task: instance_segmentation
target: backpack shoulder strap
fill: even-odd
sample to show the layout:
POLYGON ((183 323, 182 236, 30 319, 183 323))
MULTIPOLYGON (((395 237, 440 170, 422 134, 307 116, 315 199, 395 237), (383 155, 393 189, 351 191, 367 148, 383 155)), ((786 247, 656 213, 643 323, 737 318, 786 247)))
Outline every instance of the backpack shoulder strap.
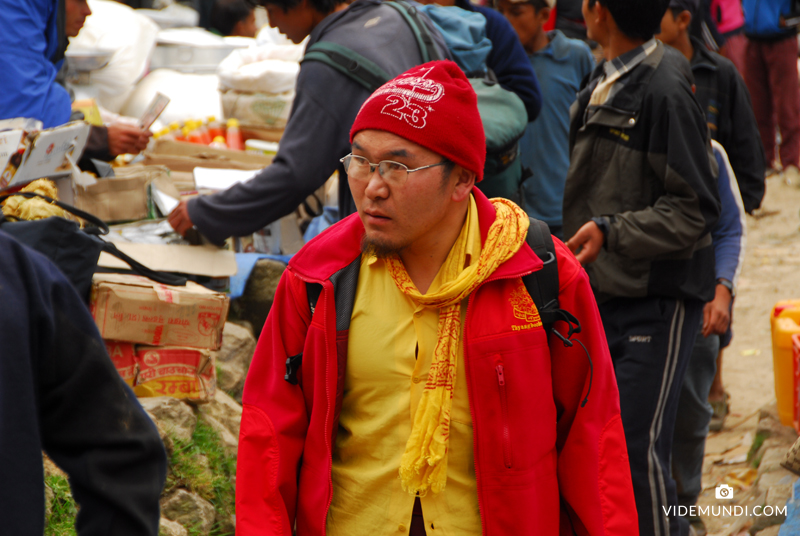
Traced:
POLYGON ((433 37, 425 23, 420 19, 418 11, 416 7, 403 0, 395 0, 384 3, 385 5, 390 6, 398 11, 403 18, 404 18, 414 34, 418 44, 422 58, 423 63, 442 59, 434 43, 433 37))
POLYGON ((392 78, 381 67, 349 48, 332 42, 321 41, 310 46, 306 52, 301 62, 310 61, 318 61, 326 64, 363 86, 371 93, 392 78))
POLYGON ((544 262, 544 266, 540 271, 529 274, 522 278, 525 285, 537 308, 545 329, 548 333, 552 330, 554 322, 558 319, 557 312, 559 308, 559 276, 554 243, 549 228, 546 223, 537 219, 531 218, 526 240, 528 244, 537 256, 544 262))

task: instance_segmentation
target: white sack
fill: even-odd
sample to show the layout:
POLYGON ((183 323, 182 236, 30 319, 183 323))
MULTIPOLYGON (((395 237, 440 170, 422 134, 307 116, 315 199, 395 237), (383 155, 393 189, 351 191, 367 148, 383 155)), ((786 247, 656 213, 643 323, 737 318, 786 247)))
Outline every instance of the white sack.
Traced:
POLYGON ((99 89, 98 101, 103 107, 118 114, 132 92, 136 83, 146 72, 149 56, 155 45, 159 28, 154 22, 125 5, 111 0, 87 0, 92 11, 80 33, 70 41, 70 46, 79 49, 106 49, 116 51, 105 68, 92 73, 92 84, 99 89))

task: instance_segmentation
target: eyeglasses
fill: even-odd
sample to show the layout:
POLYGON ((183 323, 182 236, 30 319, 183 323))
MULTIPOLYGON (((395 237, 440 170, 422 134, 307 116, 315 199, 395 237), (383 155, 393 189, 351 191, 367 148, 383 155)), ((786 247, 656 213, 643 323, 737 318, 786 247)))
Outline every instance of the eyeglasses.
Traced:
POLYGON ((376 164, 370 162, 366 157, 350 154, 339 160, 344 166, 345 171, 351 179, 361 181, 368 180, 377 168, 380 175, 386 182, 395 185, 402 185, 406 182, 409 173, 447 164, 448 160, 437 163, 420 167, 415 169, 410 169, 405 165, 398 162, 387 160, 382 161, 376 164))

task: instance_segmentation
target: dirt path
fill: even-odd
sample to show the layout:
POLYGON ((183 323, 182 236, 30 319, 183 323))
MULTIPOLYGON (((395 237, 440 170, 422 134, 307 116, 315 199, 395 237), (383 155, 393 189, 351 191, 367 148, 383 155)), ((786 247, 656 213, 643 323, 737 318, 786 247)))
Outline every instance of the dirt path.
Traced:
MULTIPOLYGON (((722 432, 710 434, 707 444, 703 484, 705 490, 698 504, 718 504, 714 499, 714 489, 730 472, 746 470, 746 463, 719 464, 720 461, 734 461, 748 452, 757 422, 758 409, 775 400, 769 315, 775 302, 782 299, 800 298, 800 188, 784 184, 783 178, 775 177, 767 180, 767 193, 761 208, 766 215, 759 218, 747 217, 747 241, 745 261, 739 283, 734 312, 734 340, 724 354, 723 381, 731 397, 731 413, 722 432)), ((732 528, 732 519, 716 518, 705 518, 710 534, 728 534, 732 528)))

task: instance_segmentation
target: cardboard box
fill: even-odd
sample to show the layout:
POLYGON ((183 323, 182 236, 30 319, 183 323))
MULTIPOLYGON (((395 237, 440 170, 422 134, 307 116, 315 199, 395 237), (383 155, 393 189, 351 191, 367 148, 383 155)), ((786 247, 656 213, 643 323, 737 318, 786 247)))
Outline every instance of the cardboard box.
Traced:
POLYGON ((147 186, 149 182, 148 177, 139 175, 126 178, 109 178, 99 179, 96 184, 87 187, 79 186, 74 187, 74 205, 78 208, 90 213, 107 222, 128 221, 146 219, 148 215, 148 205, 147 186))
POLYGON ((97 179, 96 184, 88 186, 73 185, 73 204, 78 208, 94 215, 107 222, 117 222, 143 220, 150 217, 150 208, 148 196, 148 186, 152 183, 157 184, 161 189, 172 188, 175 196, 179 196, 170 179, 168 168, 161 166, 137 166, 129 168, 117 168, 115 177, 97 179))
MULTIPOLYGON (((217 278, 229 277, 236 274, 237 270, 235 255, 232 251, 220 249, 214 246, 198 246, 146 244, 115 242, 116 247, 135 260, 154 270, 189 274, 217 278)), ((101 267, 113 269, 130 269, 126 262, 106 253, 101 253, 98 263, 101 267)))
POLYGON ((64 156, 69 155, 75 162, 80 158, 89 135, 90 125, 84 122, 73 122, 62 126, 30 134, 18 129, 0 132, 0 190, 30 182, 35 179, 62 175, 72 172, 64 156))
POLYGON ((218 349, 221 345, 223 328, 228 314, 229 300, 226 295, 211 291, 193 282, 188 282, 185 287, 166 286, 140 276, 117 274, 94 274, 91 295, 91 311, 101 335, 105 339, 159 346, 181 346, 204 349, 218 349))
POLYGON ((155 142, 153 149, 145 152, 145 165, 163 165, 174 171, 191 172, 196 167, 250 170, 258 170, 267 167, 272 161, 271 157, 239 151, 214 148, 199 144, 164 139, 160 139, 155 142))
POLYGON ((216 388, 216 373, 215 360, 210 351, 191 348, 171 347, 157 347, 137 346, 135 358, 138 370, 133 392, 139 397, 150 397, 167 396, 201 402, 213 399, 216 388))
POLYGON ((127 385, 133 387, 137 374, 137 368, 135 358, 135 346, 131 343, 118 341, 104 340, 110 358, 118 372, 127 385))

